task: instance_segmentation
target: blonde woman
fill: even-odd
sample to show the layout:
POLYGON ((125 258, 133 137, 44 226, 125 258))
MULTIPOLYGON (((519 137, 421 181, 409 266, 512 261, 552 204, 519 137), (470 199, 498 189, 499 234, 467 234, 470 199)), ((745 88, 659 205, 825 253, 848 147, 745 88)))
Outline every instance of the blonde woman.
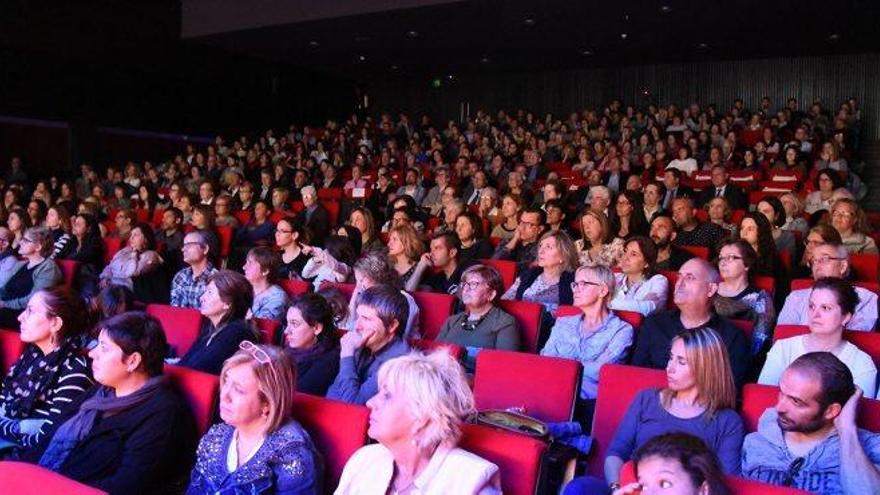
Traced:
POLYGON ((517 195, 508 193, 502 198, 500 211, 499 222, 493 229, 490 236, 500 238, 502 243, 507 243, 513 238, 519 225, 519 215, 522 209, 523 205, 521 197, 517 195))
POLYGON ((379 392, 366 403, 370 413, 369 436, 379 442, 357 450, 345 467, 335 495, 391 493, 402 494, 469 494, 492 495, 501 493, 500 474, 497 466, 456 446, 461 435, 461 423, 474 412, 473 396, 461 367, 447 352, 439 351, 428 355, 412 354, 389 360, 378 371, 379 392))
POLYGON ((424 246, 415 228, 408 224, 401 224, 391 229, 389 233, 387 245, 389 262, 403 281, 405 286, 409 279, 414 274, 416 266, 424 250, 424 246))
POLYGON ((835 202, 831 210, 831 225, 839 232, 844 245, 851 254, 878 254, 878 249, 874 240, 868 235, 869 229, 866 215, 859 205, 853 199, 842 198, 835 202))
POLYGON ((802 200, 795 193, 789 192, 781 195, 779 198, 783 205, 786 215, 786 222, 780 228, 783 230, 798 231, 805 235, 809 229, 807 221, 802 217, 805 206, 802 200))
POLYGON ((617 265, 623 253, 624 247, 624 241, 620 238, 611 238, 610 222, 605 214, 591 210, 586 210, 581 218, 580 222, 582 238, 575 242, 579 258, 579 265, 588 265, 601 264, 613 268, 617 265))
POLYGON ((223 422, 215 425, 201 439, 187 494, 218 493, 254 493, 259 492, 315 494, 321 493, 321 460, 307 432, 291 417, 296 386, 296 372, 291 360, 283 350, 277 347, 257 345, 244 340, 237 352, 224 363, 221 374, 220 415, 223 422))
POLYGON ((744 432, 742 420, 736 410, 736 390, 726 347, 720 336, 713 329, 699 328, 682 332, 672 340, 669 359, 666 368, 668 384, 664 389, 649 388, 642 391, 633 399, 613 439, 604 462, 606 480, 613 485, 618 482, 620 469, 626 461, 631 459, 635 451, 653 437, 674 431, 691 434, 703 440, 718 457, 726 474, 738 474, 740 470, 740 455, 744 432))
POLYGON ((573 297, 571 284, 574 280, 574 272, 578 266, 577 251, 573 242, 568 235, 560 231, 545 233, 539 240, 535 267, 523 270, 502 298, 506 300, 522 300, 540 303, 544 305, 548 313, 553 313, 559 305, 572 305, 573 297))

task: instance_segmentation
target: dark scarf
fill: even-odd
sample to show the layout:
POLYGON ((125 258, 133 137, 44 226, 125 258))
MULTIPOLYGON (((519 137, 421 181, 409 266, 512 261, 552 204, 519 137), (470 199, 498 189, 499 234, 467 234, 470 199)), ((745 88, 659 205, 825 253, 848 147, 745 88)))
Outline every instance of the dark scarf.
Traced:
POLYGON ((140 389, 129 395, 122 397, 116 397, 114 389, 102 385, 93 396, 83 402, 78 412, 59 427, 39 461, 40 465, 54 471, 58 471, 77 444, 91 432, 97 420, 99 415, 115 415, 140 405, 151 399, 161 389, 166 385, 167 378, 161 375, 149 379, 140 389))
POLYGON ((331 339, 323 339, 325 340, 320 340, 310 347, 301 349, 287 348, 288 355, 293 358, 295 364, 303 361, 307 361, 328 351, 334 348, 338 348, 338 343, 331 339))
POLYGON ((35 402, 45 396, 48 387, 55 384, 65 362, 79 354, 81 350, 76 339, 67 339, 58 348, 45 356, 35 344, 28 345, 22 355, 4 379, 2 385, 5 395, 8 399, 4 405, 7 418, 24 419, 29 417, 33 411, 35 402))

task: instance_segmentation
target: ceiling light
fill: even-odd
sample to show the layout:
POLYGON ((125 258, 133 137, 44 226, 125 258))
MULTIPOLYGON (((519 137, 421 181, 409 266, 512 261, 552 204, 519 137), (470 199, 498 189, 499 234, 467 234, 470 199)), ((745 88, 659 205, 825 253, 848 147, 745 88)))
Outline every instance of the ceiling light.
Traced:
POLYGON ((535 19, 530 17, 526 18, 523 21, 526 26, 534 26, 536 23, 535 19))
POLYGON ((697 47, 700 49, 705 49, 709 48, 709 46, 707 43, 703 42, 702 42, 697 45, 697 47))
POLYGON ((622 40, 626 40, 628 37, 628 33, 622 33, 621 32, 620 37, 622 40))
POLYGON ((392 70, 398 70, 399 68, 399 66, 397 65, 391 65, 390 68, 392 70))
POLYGON ((319 42, 315 40, 312 40, 308 42, 308 46, 312 48, 316 48, 319 46, 319 42))
POLYGON ((836 33, 832 33, 828 38, 829 41, 836 41, 840 39, 840 35, 836 33))
POLYGON ((485 64, 486 63, 487 63, 491 60, 487 57, 484 57, 480 59, 480 62, 485 64))
POLYGON ((670 13, 672 10, 672 8, 668 5, 661 5, 659 9, 661 13, 666 14, 670 13))
POLYGON ((586 56, 590 56, 594 54, 593 53, 591 50, 584 50, 582 53, 582 55, 586 56))
POLYGON ((360 62, 364 62, 366 61, 366 57, 364 55, 360 55, 359 54, 358 59, 360 62))
POLYGON ((454 79, 454 75, 450 74, 447 77, 448 80, 452 81, 454 79))
POLYGON ((413 39, 418 37, 420 33, 414 30, 411 30, 406 33, 408 38, 413 39))

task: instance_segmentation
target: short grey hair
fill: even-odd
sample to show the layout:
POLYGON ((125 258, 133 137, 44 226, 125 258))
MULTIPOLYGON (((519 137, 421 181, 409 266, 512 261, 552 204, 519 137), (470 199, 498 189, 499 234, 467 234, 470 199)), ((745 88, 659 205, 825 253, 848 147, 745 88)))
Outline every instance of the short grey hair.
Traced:
POLYGON ((354 264, 353 270, 362 274, 373 282, 378 285, 388 285, 396 287, 400 287, 401 284, 400 277, 390 264, 387 256, 382 252, 371 252, 359 258, 354 264))
POLYGON ((302 196, 303 195, 317 196, 317 191, 315 187, 311 185, 309 185, 302 187, 300 191, 302 196))
POLYGON ((694 257, 687 261, 686 263, 694 263, 700 266, 707 274, 708 282, 710 283, 717 284, 721 282, 721 277, 719 272, 715 266, 708 261, 702 258, 694 257))
POLYGON ((607 305, 614 296, 616 288, 616 280, 614 274, 610 268, 605 265, 599 264, 593 265, 582 265, 578 267, 575 273, 581 272, 590 273, 598 281, 606 286, 609 289, 604 302, 607 305))
POLYGON ((400 290, 388 285, 377 285, 365 290, 359 294, 356 303, 356 307, 362 306, 367 306, 372 308, 376 311, 379 318, 387 329, 395 320, 398 324, 396 333, 399 335, 404 335, 409 314, 409 304, 406 298, 401 294, 400 290))

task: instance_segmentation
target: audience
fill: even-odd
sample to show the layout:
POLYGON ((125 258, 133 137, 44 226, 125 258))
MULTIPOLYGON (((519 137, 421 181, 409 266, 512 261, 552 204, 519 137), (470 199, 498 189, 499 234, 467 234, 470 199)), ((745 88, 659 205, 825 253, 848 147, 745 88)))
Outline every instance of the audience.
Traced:
POLYGON ((623 253, 624 243, 622 238, 613 236, 608 218, 604 213, 594 211, 590 209, 585 211, 580 220, 581 232, 582 237, 575 242, 579 258, 579 264, 600 264, 610 267, 616 267, 623 253))
POLYGON ((651 223, 650 236, 657 249, 657 261, 655 267, 655 271, 677 271, 687 261, 694 257, 690 252, 680 248, 675 243, 678 234, 678 230, 675 221, 669 216, 663 213, 657 213, 651 223))
POLYGON ((814 248, 820 245, 825 244, 841 245, 842 241, 838 232, 834 227, 826 223, 821 223, 809 229, 805 236, 803 254, 799 265, 793 268, 792 275, 793 278, 812 278, 812 269, 811 262, 813 255, 814 248))
POLYGON ((370 423, 368 435, 379 443, 360 448, 346 463, 336 494, 341 495, 362 493, 444 493, 493 495, 501 493, 500 474, 497 466, 456 446, 461 435, 461 424, 475 411, 473 396, 460 366, 443 350, 428 355, 412 354, 385 361, 378 372, 378 384, 367 404, 370 410, 370 423))
POLYGON ((652 240, 644 236, 635 236, 625 242, 623 255, 619 261, 620 273, 614 274, 615 284, 609 305, 610 309, 638 312, 646 316, 666 308, 669 286, 667 278, 661 274, 654 274, 654 268, 656 264, 657 250, 652 240))
POLYGON ((275 244, 281 251, 281 262, 279 266, 277 275, 279 279, 295 279, 300 278, 303 270, 310 257, 304 252, 304 242, 307 242, 300 227, 294 222, 289 219, 285 218, 277 221, 277 226, 274 232, 275 244))
POLYGON ((19 328, 18 316, 26 307, 29 299, 39 291, 59 284, 62 280, 62 273, 54 261, 47 257, 51 255, 53 248, 52 234, 47 229, 40 227, 32 227, 27 229, 21 239, 18 252, 22 259, 9 269, 11 274, 4 285, 0 289, 0 328, 19 328))
POLYGON ((738 233, 739 238, 748 243, 757 255, 757 260, 751 271, 751 275, 756 275, 773 277, 780 275, 779 271, 781 267, 778 261, 776 244, 773 238, 772 228, 766 216, 759 212, 750 212, 745 214, 739 224, 738 233))
POLYGON ((831 210, 834 202, 833 194, 835 190, 842 188, 844 184, 843 180, 835 170, 827 169, 818 172, 814 180, 814 190, 806 195, 804 210, 807 214, 812 214, 820 210, 831 210))
POLYGON ((473 264, 460 261, 458 237, 454 234, 449 232, 436 235, 431 239, 428 252, 422 254, 413 276, 407 281, 405 289, 410 292, 420 288, 434 292, 454 294, 458 292, 463 271, 473 264))
POLYGON ((296 389, 302 392, 320 396, 324 396, 337 375, 339 368, 339 339, 334 319, 335 311, 326 298, 321 295, 307 293, 294 298, 287 311, 284 335, 288 352, 294 360, 296 367, 296 389))
POLYGON ((328 398, 359 404, 364 404, 379 391, 377 377, 379 369, 385 362, 408 353, 410 348, 403 335, 404 326, 408 316, 408 306, 407 301, 398 289, 385 285, 375 285, 360 292, 357 296, 354 314, 356 318, 354 328, 346 333, 340 341, 340 361, 339 372, 327 393, 328 398))
POLYGON ((840 234, 844 245, 850 254, 878 254, 878 249, 873 238, 869 236, 870 230, 865 213, 854 200, 845 198, 835 201, 831 209, 831 223, 840 234))
POLYGON ((775 407, 768 408, 760 418, 757 431, 746 436, 742 449, 742 475, 748 478, 769 483, 820 493, 855 495, 878 492, 880 485, 880 435, 857 428, 856 421, 859 401, 864 392, 857 388, 850 369, 830 352, 809 352, 795 359, 782 374, 779 380, 779 394, 775 407))
POLYGON ((193 495, 208 493, 254 493, 258 492, 316 494, 322 493, 322 461, 309 435, 300 424, 291 418, 294 406, 294 395, 297 390, 297 374, 290 359, 281 349, 270 346, 259 346, 244 340, 237 352, 224 363, 222 368, 219 412, 222 422, 213 426, 201 439, 187 493, 193 495))
POLYGON ((183 255, 181 260, 189 266, 181 270, 173 277, 171 286, 170 305, 187 308, 199 308, 201 304, 201 298, 210 279, 217 271, 209 259, 210 248, 208 244, 207 239, 202 231, 192 231, 183 238, 181 248, 183 255))
MULTIPOLYGON (((274 241, 286 254, 287 248, 278 241, 284 236, 279 236, 278 231, 283 229, 286 233, 299 232, 294 230, 292 222, 286 218, 273 222, 270 217, 271 213, 270 204, 264 200, 255 200, 251 217, 247 223, 236 230, 234 235, 227 267, 232 268, 238 268, 242 266, 250 249, 259 246, 271 245, 274 241)), ((280 278, 289 278, 281 274, 280 278)))
POLYGON ((722 229, 713 223, 709 222, 700 222, 696 217, 696 209, 694 205, 694 200, 690 197, 681 197, 674 200, 671 208, 673 220, 677 226, 677 235, 673 243, 679 246, 702 246, 714 250, 722 235, 722 229))
POLYGON ((251 285, 253 290, 253 304, 249 311, 250 317, 274 320, 280 320, 284 314, 288 301, 287 293, 276 283, 276 275, 280 261, 279 253, 268 247, 258 247, 251 250, 248 254, 243 268, 244 276, 251 285))
POLYGON ((772 237, 774 241, 777 253, 787 252, 793 259, 796 253, 796 243, 794 234, 790 231, 782 228, 787 221, 785 209, 780 199, 774 196, 766 196, 757 203, 756 210, 764 215, 770 225, 772 237))
POLYGON ((513 237, 506 243, 499 244, 491 258, 495 259, 512 260, 517 262, 517 274, 528 268, 537 259, 538 242, 545 229, 546 219, 546 213, 539 208, 530 207, 521 211, 519 215, 519 225, 513 237))
POLYGON ((344 283, 350 278, 352 271, 351 267, 356 257, 349 235, 341 236, 333 235, 326 239, 323 249, 311 246, 304 246, 303 250, 309 258, 301 273, 303 278, 312 280, 313 285, 317 291, 325 283, 344 283))
POLYGON ((423 244, 415 228, 408 224, 402 224, 396 226, 391 229, 388 235, 388 253, 389 263, 401 279, 405 286, 410 283, 410 279, 414 277, 418 263, 424 251, 423 244))
POLYGON ((469 265, 483 259, 491 258, 494 250, 489 240, 484 237, 483 223, 479 216, 471 212, 467 212, 457 216, 455 232, 458 236, 461 247, 459 251, 459 258, 462 264, 469 265))

